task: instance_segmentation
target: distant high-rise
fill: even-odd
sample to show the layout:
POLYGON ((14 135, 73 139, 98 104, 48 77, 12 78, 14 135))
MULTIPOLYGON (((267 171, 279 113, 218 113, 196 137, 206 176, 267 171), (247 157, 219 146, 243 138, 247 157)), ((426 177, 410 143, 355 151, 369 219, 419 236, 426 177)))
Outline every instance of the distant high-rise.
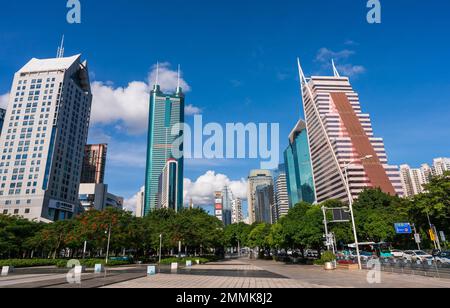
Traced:
POLYGON ((289 208, 289 198, 287 184, 286 168, 285 164, 280 164, 278 168, 274 173, 274 187, 275 207, 276 215, 273 216, 278 222, 278 219, 288 214, 289 208))
POLYGON ((92 145, 86 145, 84 153, 83 164, 81 179, 81 183, 87 183, 104 184, 104 179, 106 162, 107 150, 107 144, 96 144, 92 145))
POLYGON ((232 224, 232 202, 234 198, 231 189, 227 186, 226 185, 223 189, 223 222, 225 226, 232 224))
POLYGON ((179 204, 178 200, 179 196, 178 190, 179 186, 178 183, 179 179, 178 172, 179 172, 178 161, 174 159, 169 159, 166 164, 164 168, 160 177, 161 184, 159 185, 160 189, 160 203, 157 208, 162 208, 171 209, 177 212, 180 209, 178 205, 179 204))
POLYGON ((306 123, 302 120, 300 120, 289 135, 289 145, 284 153, 284 157, 286 168, 287 186, 289 198, 289 207, 293 207, 300 202, 307 202, 311 204, 316 203, 316 197, 309 144, 306 128, 306 123))
POLYGON ((400 167, 401 173, 401 181, 403 186, 404 192, 404 197, 411 197, 418 194, 426 192, 425 191, 424 185, 428 184, 433 176, 442 176, 446 171, 450 171, 450 158, 437 158, 433 160, 433 165, 424 164, 419 168, 412 168, 408 165, 403 165, 400 167))
POLYGON ((265 185, 273 186, 273 180, 271 172, 267 170, 252 170, 248 178, 248 192, 247 190, 248 198, 248 205, 249 223, 252 224, 257 221, 255 216, 256 196, 256 189, 258 186, 265 185))
POLYGON ((4 109, 0 108, 0 134, 1 136, 2 129, 6 114, 6 109, 4 109))
POLYGON ((243 222, 244 220, 242 208, 242 200, 239 198, 234 198, 231 203, 232 211, 232 224, 235 224, 243 222))
POLYGON ((274 207, 275 207, 274 198, 274 192, 273 188, 274 188, 272 184, 268 185, 266 184, 256 186, 254 209, 255 207, 255 221, 253 222, 260 223, 267 223, 271 224, 275 222, 274 216, 275 212, 274 207))
POLYGON ((145 194, 145 190, 143 186, 137 194, 136 201, 136 209, 135 216, 138 217, 143 217, 144 215, 144 206, 145 194))
POLYGON ((347 166, 350 191, 352 198, 357 198, 361 191, 367 187, 380 188, 383 192, 393 195, 402 195, 403 191, 398 166, 389 166, 383 140, 374 136, 369 114, 362 113, 358 95, 353 89, 347 77, 341 77, 335 68, 333 77, 316 76, 306 79, 299 62, 299 69, 304 111, 310 148, 314 181, 317 199, 319 203, 329 199, 337 199, 347 202, 349 198, 344 170, 347 166))
POLYGON ((223 192, 221 191, 216 191, 214 194, 214 203, 215 217, 221 221, 223 221, 223 192))
POLYGON ((53 221, 71 218, 79 209, 78 197, 84 149, 87 139, 92 97, 87 62, 82 62, 80 55, 48 59, 32 59, 15 74, 0 142, 2 150, 0 158, 0 212, 4 214, 15 214, 30 219, 36 219, 42 221, 53 221))
MULTIPOLYGON (((166 94, 161 91, 157 81, 150 95, 149 127, 148 128, 147 161, 145 181, 145 207, 144 212, 147 214, 158 207, 158 189, 159 179, 165 166, 167 161, 172 158, 177 158, 178 166, 177 203, 176 207, 180 210, 183 206, 183 178, 184 162, 183 158, 178 158, 173 153, 173 145, 176 140, 182 136, 182 132, 177 136, 172 135, 171 131, 174 126, 184 123, 184 95, 180 86, 174 94, 166 94)), ((182 150, 182 146, 178 150, 182 150)))

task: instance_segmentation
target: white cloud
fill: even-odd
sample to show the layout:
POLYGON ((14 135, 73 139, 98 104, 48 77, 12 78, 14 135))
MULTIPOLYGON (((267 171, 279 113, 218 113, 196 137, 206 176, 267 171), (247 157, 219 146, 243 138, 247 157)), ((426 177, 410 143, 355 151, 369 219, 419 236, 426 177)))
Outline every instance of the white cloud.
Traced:
MULTIPOLYGON (((138 192, 130 198, 124 200, 124 204, 123 208, 124 210, 133 212, 134 214, 136 213, 138 198, 140 191, 138 192)), ((143 187, 140 189, 142 190, 145 188, 143 187)))
POLYGON ((322 64, 321 70, 331 70, 331 61, 333 58, 336 63, 339 73, 343 76, 354 77, 365 72, 366 68, 361 65, 355 65, 347 62, 350 57, 356 53, 355 51, 347 49, 336 51, 326 48, 321 48, 317 53, 316 57, 316 61, 322 64))
POLYGON ((9 93, 5 93, 7 94, 0 95, 0 108, 6 109, 8 102, 10 93, 9 95, 9 93))
MULTIPOLYGON (((155 65, 150 73, 147 82, 141 81, 132 81, 125 87, 116 87, 110 82, 93 81, 92 86, 93 100, 91 120, 91 125, 104 125, 115 124, 116 129, 122 130, 129 134, 137 135, 145 133, 148 125, 149 93, 156 77, 156 67, 155 65)), ((161 63, 159 69, 159 83, 163 91, 175 92, 177 84, 177 71, 170 70, 169 63, 161 63)), ((196 114, 202 111, 193 105, 188 105, 188 115, 191 115, 194 110, 196 114)), ((190 87, 184 79, 180 79, 180 84, 186 92, 190 91, 190 87)))
POLYGON ((217 174, 213 171, 208 171, 194 182, 189 179, 184 179, 184 200, 186 204, 192 199, 194 204, 199 206, 206 205, 212 205, 214 202, 214 192, 222 190, 225 186, 229 186, 235 196, 244 200, 247 200, 247 182, 243 179, 236 181, 231 180, 225 175, 221 174, 217 174))
POLYGON ((331 59, 337 60, 344 59, 348 59, 351 55, 355 54, 355 52, 351 50, 346 49, 339 51, 336 52, 327 48, 320 48, 316 56, 316 60, 320 62, 327 62, 331 61, 331 59))
POLYGON ((354 77, 355 76, 363 73, 366 71, 365 67, 364 67, 360 65, 345 64, 343 65, 339 65, 338 64, 337 69, 340 73, 342 75, 350 77, 354 77))
POLYGON ((202 109, 191 104, 185 106, 185 115, 190 116, 200 114, 202 111, 202 109))

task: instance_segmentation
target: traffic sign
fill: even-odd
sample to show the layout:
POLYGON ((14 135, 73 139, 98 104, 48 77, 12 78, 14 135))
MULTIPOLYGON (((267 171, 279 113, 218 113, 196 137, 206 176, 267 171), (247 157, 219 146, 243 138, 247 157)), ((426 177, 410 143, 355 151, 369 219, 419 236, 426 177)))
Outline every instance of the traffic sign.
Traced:
POLYGON ((419 244, 421 243, 421 239, 420 234, 416 234, 414 235, 415 241, 418 245, 419 244))
POLYGON ((440 231, 440 236, 442 241, 445 242, 446 242, 446 240, 445 233, 442 231, 440 231))
POLYGON ((397 234, 411 234, 412 232, 411 224, 409 223, 396 223, 395 225, 395 229, 397 234))
POLYGON ((434 231, 431 229, 430 228, 429 233, 431 241, 436 241, 436 239, 434 231))

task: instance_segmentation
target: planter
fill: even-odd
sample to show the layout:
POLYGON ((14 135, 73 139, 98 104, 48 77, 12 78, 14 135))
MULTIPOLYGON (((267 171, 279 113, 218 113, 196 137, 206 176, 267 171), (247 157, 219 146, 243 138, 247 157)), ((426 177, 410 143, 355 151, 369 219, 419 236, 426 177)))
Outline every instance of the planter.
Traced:
POLYGON ((324 269, 327 270, 334 270, 336 269, 336 265, 335 262, 326 262, 324 265, 324 269))

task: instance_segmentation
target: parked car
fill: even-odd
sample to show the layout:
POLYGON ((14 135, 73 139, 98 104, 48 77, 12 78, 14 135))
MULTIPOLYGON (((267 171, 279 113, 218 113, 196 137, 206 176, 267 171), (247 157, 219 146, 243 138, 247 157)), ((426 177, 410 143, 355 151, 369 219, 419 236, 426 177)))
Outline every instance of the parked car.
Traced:
POLYGON ((307 249, 305 252, 305 257, 310 258, 318 258, 319 256, 319 254, 317 250, 307 249))
POLYGON ((441 251, 435 258, 435 262, 436 260, 437 264, 450 264, 450 251, 441 251))
POLYGON ((408 261, 415 262, 419 261, 422 262, 426 262, 430 260, 433 260, 433 256, 421 250, 408 250, 410 251, 405 251, 404 254, 403 258, 408 261))
POLYGON ((404 252, 400 250, 394 249, 392 249, 391 252, 392 256, 396 258, 402 258, 404 256, 404 252))

